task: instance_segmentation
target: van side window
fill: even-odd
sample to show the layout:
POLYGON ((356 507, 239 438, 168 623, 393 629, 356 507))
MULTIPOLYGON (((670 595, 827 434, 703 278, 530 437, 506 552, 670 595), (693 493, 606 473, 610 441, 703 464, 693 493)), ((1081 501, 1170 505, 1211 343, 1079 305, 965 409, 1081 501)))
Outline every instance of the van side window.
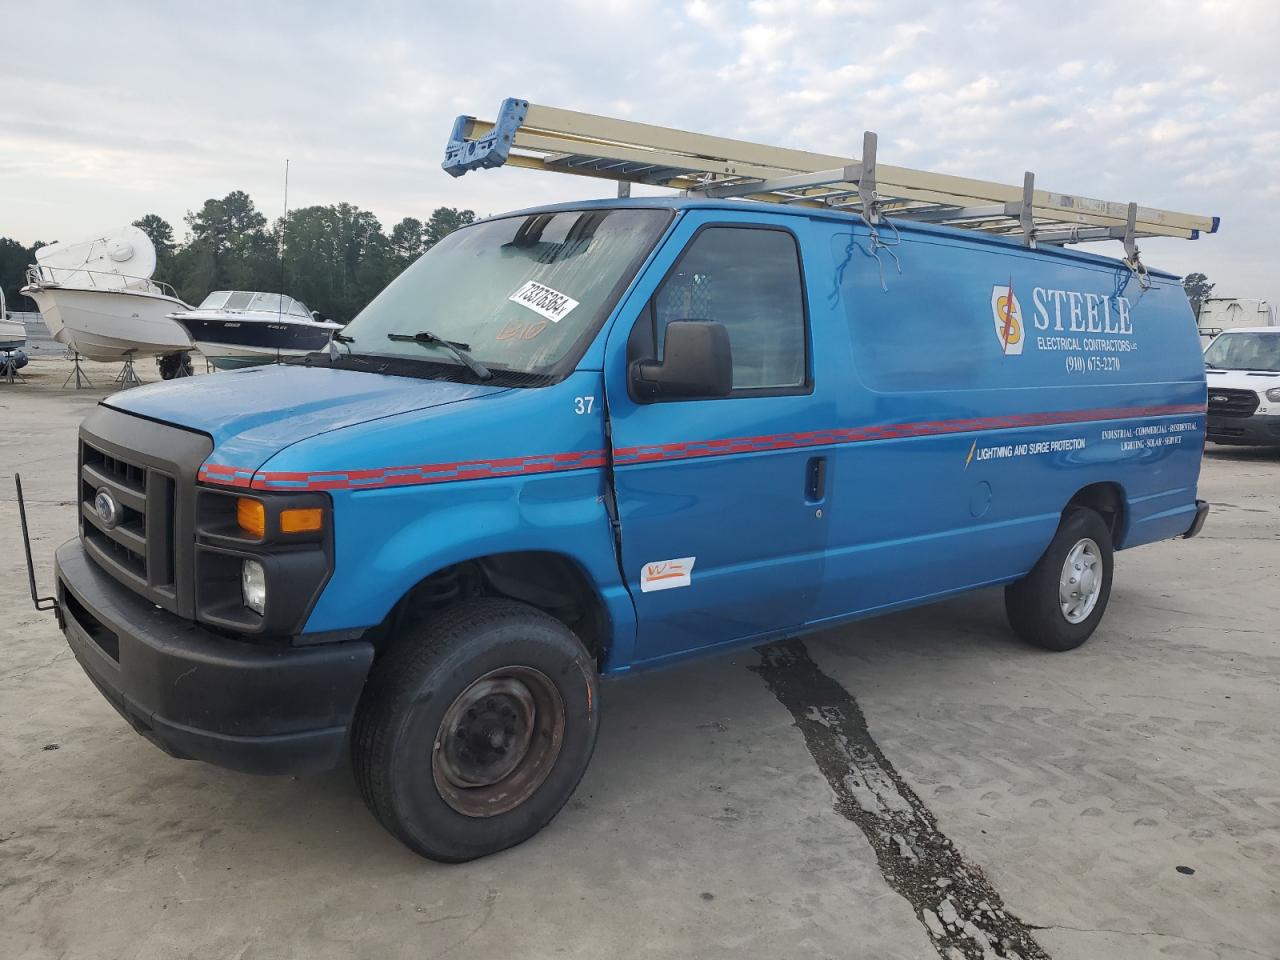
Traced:
POLYGON ((732 349, 734 390, 804 388, 807 370, 805 312, 798 249, 793 235, 786 231, 756 228, 710 227, 698 233, 652 298, 652 318, 657 357, 661 358, 667 323, 676 320, 718 321, 727 328, 732 349))

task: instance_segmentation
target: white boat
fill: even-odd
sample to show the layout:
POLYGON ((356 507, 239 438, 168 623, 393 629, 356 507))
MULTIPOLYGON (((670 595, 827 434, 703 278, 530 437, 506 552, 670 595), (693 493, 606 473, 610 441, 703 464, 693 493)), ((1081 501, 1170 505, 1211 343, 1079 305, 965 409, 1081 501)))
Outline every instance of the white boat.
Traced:
POLYGON ((167 316, 174 311, 190 309, 169 286, 150 279, 156 265, 155 249, 147 235, 137 227, 125 227, 86 242, 53 244, 35 251, 37 263, 29 268, 22 292, 35 301, 53 337, 86 358, 103 361, 124 360, 153 355, 162 356, 181 354, 192 348, 184 330, 167 316))
POLYGON ((24 346, 27 338, 25 323, 10 318, 6 311, 3 290, 0 290, 0 351, 11 351, 24 346))
POLYGON ((267 363, 286 357, 302 356, 326 348, 334 332, 342 328, 342 324, 319 320, 303 303, 285 295, 250 291, 214 291, 199 306, 170 314, 171 318, 187 331, 197 350, 217 368, 226 369, 267 363))

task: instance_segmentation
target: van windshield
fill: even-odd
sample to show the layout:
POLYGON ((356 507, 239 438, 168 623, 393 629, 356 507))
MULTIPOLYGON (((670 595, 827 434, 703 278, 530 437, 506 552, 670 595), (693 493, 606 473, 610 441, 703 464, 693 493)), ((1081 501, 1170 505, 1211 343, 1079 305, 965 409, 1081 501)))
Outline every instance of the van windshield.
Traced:
POLYGON ((1280 331, 1274 332, 1231 332, 1220 334, 1205 351, 1205 364, 1217 369, 1251 370, 1280 372, 1280 331))
POLYGON ((449 350, 438 344, 388 339, 391 334, 411 337, 427 331, 467 352, 473 359, 494 370, 533 374, 551 374, 560 363, 592 336, 671 218, 669 211, 644 209, 595 209, 534 214, 486 221, 462 229, 441 240, 378 295, 345 329, 343 341, 352 353, 402 357, 451 364, 459 363, 449 350))

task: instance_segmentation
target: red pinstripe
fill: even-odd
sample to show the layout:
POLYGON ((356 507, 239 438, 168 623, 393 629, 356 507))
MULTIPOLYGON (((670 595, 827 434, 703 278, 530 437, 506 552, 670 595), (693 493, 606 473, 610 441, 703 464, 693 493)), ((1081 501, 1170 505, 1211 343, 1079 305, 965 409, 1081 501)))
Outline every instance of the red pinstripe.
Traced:
MULTIPOLYGON (((723 456, 732 454, 926 436, 1145 417, 1203 414, 1206 408, 1199 404, 1112 408, 844 428, 831 428, 815 431, 616 448, 615 463, 621 467, 649 462, 723 456)), ((401 485, 418 485, 601 467, 605 462, 604 451, 600 450, 343 471, 290 472, 258 472, 250 478, 248 469, 210 463, 201 468, 198 479, 207 483, 261 490, 373 489, 401 485)))

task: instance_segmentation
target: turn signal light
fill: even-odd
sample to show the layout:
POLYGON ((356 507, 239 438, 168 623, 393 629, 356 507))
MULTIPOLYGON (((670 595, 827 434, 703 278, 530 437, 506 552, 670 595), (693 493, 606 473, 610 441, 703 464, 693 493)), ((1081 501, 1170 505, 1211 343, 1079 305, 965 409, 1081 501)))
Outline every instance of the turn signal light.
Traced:
POLYGON ((281 511, 280 516, 280 526, 281 532, 286 534, 318 531, 322 529, 323 517, 321 508, 292 508, 281 511))
POLYGON ((236 512, 238 525, 242 530, 256 538, 261 539, 265 536, 265 507, 261 501, 248 498, 238 498, 236 512))

